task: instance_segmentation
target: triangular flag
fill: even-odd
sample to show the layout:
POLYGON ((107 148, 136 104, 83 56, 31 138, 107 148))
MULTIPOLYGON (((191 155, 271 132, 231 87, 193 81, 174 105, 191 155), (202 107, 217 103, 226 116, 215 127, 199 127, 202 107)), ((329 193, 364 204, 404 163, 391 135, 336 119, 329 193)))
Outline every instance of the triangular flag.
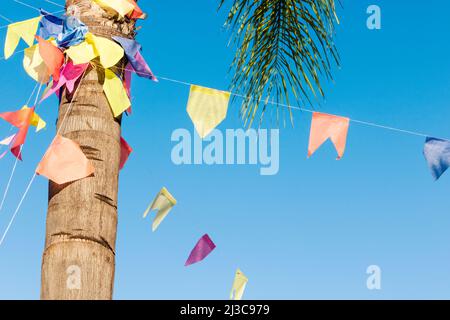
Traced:
POLYGON ((185 264, 185 266, 188 266, 201 261, 207 257, 216 247, 216 246, 207 234, 205 234, 197 243, 193 250, 191 251, 190 255, 185 264))
POLYGON ((55 16, 42 9, 40 10, 42 17, 39 24, 39 30, 38 35, 45 39, 54 38, 56 39, 63 31, 63 26, 65 19, 55 16))
POLYGON ((16 134, 13 134, 13 135, 6 138, 1 141, 0 140, 0 145, 9 146, 16 136, 16 134))
POLYGON ((450 141, 429 137, 427 137, 426 140, 423 153, 430 168, 433 176, 435 180, 438 180, 442 175, 450 166, 450 141))
POLYGON ((1 113, 0 116, 3 119, 19 129, 19 130, 12 142, 10 146, 10 149, 14 156, 15 156, 20 160, 22 160, 21 149, 22 146, 25 142, 30 124, 34 114, 34 107, 30 108, 24 108, 21 110, 13 112, 9 112, 1 113))
POLYGON ((71 15, 66 18, 63 25, 63 29, 61 35, 60 33, 57 39, 57 43, 60 48, 69 48, 73 46, 77 45, 81 43, 85 40, 85 37, 88 32, 88 27, 75 16, 71 15))
POLYGON ((61 89, 65 85, 69 93, 73 92, 75 85, 78 80, 86 71, 89 66, 89 63, 84 64, 74 65, 72 61, 70 61, 65 65, 63 66, 60 75, 59 81, 53 84, 52 88, 48 90, 42 98, 41 102, 46 99, 51 95, 61 89))
POLYGON ((145 219, 149 212, 153 210, 158 210, 157 214, 154 220, 153 219, 152 230, 153 232, 157 229, 160 224, 166 217, 172 208, 176 205, 177 201, 169 192, 164 186, 154 200, 150 206, 145 211, 143 216, 145 219))
POLYGON ((120 166, 120 170, 123 169, 123 168, 129 157, 129 156, 133 150, 129 144, 121 137, 121 149, 120 166))
POLYGON ((235 277, 231 291, 230 295, 230 299, 233 300, 241 300, 246 286, 248 282, 248 278, 238 269, 236 272, 235 277))
POLYGON ((71 47, 64 52, 68 55, 67 56, 74 62, 72 63, 76 65, 89 63, 89 62, 97 57, 97 55, 94 48, 92 44, 91 44, 86 41, 84 41, 79 44, 71 46, 71 47))
POLYGON ((204 138, 210 134, 226 117, 230 97, 230 93, 228 92, 192 85, 191 85, 189 98, 187 107, 187 111, 200 137, 204 138))
POLYGON ((341 159, 345 151, 347 135, 350 121, 350 119, 346 118, 322 113, 314 112, 312 119, 310 137, 308 151, 308 157, 310 157, 326 140, 330 138, 335 147, 338 154, 338 159, 341 159))
POLYGON ((46 177, 50 180, 58 184, 63 184, 81 179, 90 176, 94 173, 94 167, 82 151, 77 143, 67 138, 57 135, 55 138, 36 169, 36 173, 46 177))
POLYGON ((43 84, 48 82, 51 74, 49 73, 48 68, 40 54, 39 45, 37 44, 24 50, 23 66, 28 75, 38 82, 43 84))
POLYGON ((39 46, 39 51, 40 55, 48 69, 48 73, 53 76, 54 81, 58 82, 62 65, 64 64, 64 55, 62 51, 50 42, 45 40, 38 36, 36 36, 39 46))
POLYGON ((9 25, 8 27, 6 39, 5 43, 4 52, 5 59, 7 59, 13 55, 15 50, 17 47, 21 38, 30 46, 32 46, 34 41, 34 37, 37 31, 41 17, 39 17, 15 23, 9 25))
POLYGON ((116 65, 124 56, 124 49, 119 45, 115 42, 109 39, 98 36, 96 36, 91 33, 86 33, 86 41, 94 46, 96 56, 100 56, 100 62, 104 68, 110 68, 116 65))
POLYGON ((146 18, 146 14, 142 11, 134 0, 125 0, 127 1, 134 6, 134 9, 132 13, 127 15, 132 19, 144 19, 146 18))
MULTIPOLYGON (((117 36, 113 36, 112 38, 121 45, 125 52, 127 58, 132 67, 131 71, 134 71, 138 76, 142 77, 147 78, 156 82, 158 82, 157 78, 155 77, 147 63, 140 52, 142 47, 138 42, 132 39, 125 38, 117 36)), ((128 65, 126 69, 130 70, 128 65)))
MULTIPOLYGON (((33 112, 33 114, 30 120, 30 125, 36 127, 36 132, 38 132, 46 127, 46 122, 35 112, 33 112)), ((30 109, 29 107, 25 106, 21 109, 23 110, 27 110, 30 109)))
POLYGON ((103 87, 104 91, 114 115, 114 117, 118 117, 130 107, 131 103, 129 99, 125 88, 121 79, 112 71, 108 69, 105 69, 105 79, 103 87))
POLYGON ((122 17, 124 17, 129 14, 133 12, 135 9, 134 5, 129 2, 130 1, 122 0, 93 0, 104 9, 111 9, 116 12, 122 17))

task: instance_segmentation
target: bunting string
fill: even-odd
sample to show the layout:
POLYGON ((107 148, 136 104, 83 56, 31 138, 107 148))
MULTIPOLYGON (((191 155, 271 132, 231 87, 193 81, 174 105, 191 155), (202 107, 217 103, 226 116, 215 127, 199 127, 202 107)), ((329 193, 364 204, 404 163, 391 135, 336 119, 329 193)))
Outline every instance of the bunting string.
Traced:
MULTIPOLYGON (((30 189, 37 175, 36 171, 35 171, 26 188, 15 210, 13 215, 8 224, 0 240, 0 247, 1 247, 20 209, 29 192, 30 189)), ((86 70, 85 70, 82 76, 79 84, 75 90, 70 104, 61 121, 61 124, 55 135, 55 137, 50 144, 51 145, 60 132, 64 125, 66 119, 68 115, 72 111, 73 102, 76 101, 78 90, 80 88, 83 81, 86 70)), ((47 154, 48 150, 43 155, 43 158, 47 154)), ((41 102, 36 102, 39 104, 41 102)))
MULTIPOLYGON (((1 213, 5 201, 11 185, 16 169, 19 159, 20 158, 16 157, 15 160, 11 173, 4 191, 0 205, 0 213, 1 213)), ((36 95, 34 105, 36 105, 38 101, 39 96, 42 86, 42 84, 37 83, 34 88, 30 96, 27 101, 26 105, 28 106, 38 86, 39 86, 39 89, 36 95)), ((23 145, 20 150, 21 154, 23 150, 23 145)), ((11 131, 14 126, 10 126, 10 131, 11 131)))

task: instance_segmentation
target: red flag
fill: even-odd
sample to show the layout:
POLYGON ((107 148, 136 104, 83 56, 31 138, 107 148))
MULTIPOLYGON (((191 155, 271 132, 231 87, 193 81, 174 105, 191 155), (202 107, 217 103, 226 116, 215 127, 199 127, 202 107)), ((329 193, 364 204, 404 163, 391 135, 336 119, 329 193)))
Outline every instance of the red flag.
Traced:
POLYGON ((326 140, 330 138, 335 147, 338 154, 338 159, 341 159, 344 153, 346 145, 346 141, 350 120, 351 119, 332 115, 315 112, 313 114, 311 128, 308 152, 308 157, 310 157, 326 140))
POLYGON ((121 147, 120 166, 120 170, 123 168, 129 157, 129 156, 133 150, 125 140, 121 137, 121 147))

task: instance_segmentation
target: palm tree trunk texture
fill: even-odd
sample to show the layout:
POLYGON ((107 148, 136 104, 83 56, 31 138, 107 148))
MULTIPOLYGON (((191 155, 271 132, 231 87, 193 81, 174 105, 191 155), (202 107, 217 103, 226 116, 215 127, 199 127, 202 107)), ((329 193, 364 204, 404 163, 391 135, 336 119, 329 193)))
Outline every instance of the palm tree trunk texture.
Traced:
MULTIPOLYGON (((112 299, 115 268, 115 246, 118 216, 117 207, 121 128, 120 119, 115 119, 102 88, 105 70, 98 66, 98 60, 88 69, 77 90, 71 95, 62 94, 57 124, 60 134, 77 142, 95 167, 95 175, 63 186, 49 182, 49 199, 46 226, 46 239, 42 262, 41 299, 112 299)), ((127 19, 120 20, 110 16, 91 0, 66 0, 66 7, 75 6, 80 14, 80 19, 88 25, 90 33, 108 38, 115 35, 134 39, 134 22, 127 19)), ((124 68, 124 60, 117 65, 124 68)))

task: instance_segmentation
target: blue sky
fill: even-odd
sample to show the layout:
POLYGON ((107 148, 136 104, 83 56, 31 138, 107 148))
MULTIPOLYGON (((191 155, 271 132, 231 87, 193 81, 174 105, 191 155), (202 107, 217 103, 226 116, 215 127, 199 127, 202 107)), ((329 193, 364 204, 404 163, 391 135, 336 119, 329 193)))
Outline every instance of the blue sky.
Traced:
MULTIPOLYGON (((351 123, 346 155, 338 162, 331 144, 327 143, 310 159, 306 159, 310 114, 295 112, 295 129, 289 126, 280 130, 280 172, 274 176, 260 176, 258 166, 175 166, 171 160, 171 133, 178 128, 194 129, 185 110, 189 87, 164 81, 157 84, 143 79, 133 78, 134 116, 124 119, 123 135, 135 150, 120 177, 119 214, 115 299, 227 299, 236 268, 240 268, 250 279, 244 299, 387 299, 450 299, 450 215, 447 201, 450 182, 449 173, 434 183, 422 154, 424 138, 351 123), (142 220, 142 213, 162 186, 166 186, 178 200, 178 204, 155 233, 151 233, 151 220, 142 220), (218 247, 203 263, 185 269, 184 263, 195 242, 207 232, 218 247), (369 291, 366 287, 366 268, 374 263, 382 268, 382 291, 369 291)), ((342 67, 334 72, 335 82, 326 86, 327 98, 318 110, 348 117, 449 138, 450 70, 448 37, 450 2, 432 0, 426 5, 409 1, 343 1, 344 8, 339 10, 341 24, 337 30, 337 43, 342 59, 342 67), (372 32, 366 28, 366 7, 376 3, 382 8, 382 30, 372 32)), ((229 35, 222 28, 226 12, 216 13, 217 1, 144 1, 140 4, 149 16, 138 35, 146 58, 157 75, 226 90, 230 81, 228 68, 234 53, 227 46, 229 35)), ((0 251, 0 299, 39 299, 41 257, 44 244, 47 191, 47 180, 37 177, 0 251)), ((0 231, 4 230, 36 166, 55 133, 57 102, 53 97, 39 107, 38 112, 48 123, 47 131, 29 135, 24 151, 24 162, 20 163, 4 208, 0 213, 0 231)), ((20 53, 7 61, 0 61, 1 111, 15 110, 24 104, 35 84, 22 70, 20 53)), ((36 12, 9 0, 0 3, 0 13, 15 21, 36 16, 36 12)), ((234 103, 219 129, 240 128, 239 105, 234 103)), ((1 161, 0 189, 5 186, 15 159, 9 155, 1 161)), ((40 0, 32 3, 51 11, 59 11, 58 7, 40 0)), ((1 136, 9 134, 9 124, 0 125, 1 136)), ((5 29, 0 29, 0 41, 4 41, 5 29)))

